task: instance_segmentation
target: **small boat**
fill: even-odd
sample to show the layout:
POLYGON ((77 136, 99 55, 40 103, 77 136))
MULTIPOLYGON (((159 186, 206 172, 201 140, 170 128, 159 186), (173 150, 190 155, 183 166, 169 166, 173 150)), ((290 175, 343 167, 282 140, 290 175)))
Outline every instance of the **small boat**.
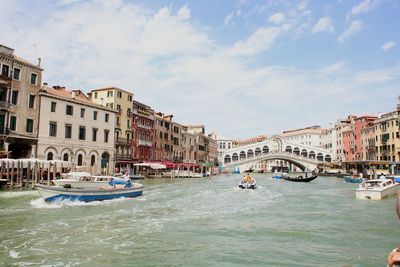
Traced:
POLYGON ((361 183, 365 180, 359 176, 351 175, 353 176, 344 176, 344 181, 347 183, 361 183))
POLYGON ((254 170, 251 166, 250 168, 244 171, 244 173, 247 173, 255 171, 254 170))
POLYGON ((272 178, 277 179, 283 179, 283 177, 287 177, 288 175, 287 173, 283 172, 275 172, 273 176, 272 177, 272 178))
POLYGON ((67 188, 59 186, 49 186, 37 184, 36 187, 39 193, 45 201, 50 202, 66 200, 73 201, 84 201, 82 202, 99 201, 113 199, 125 197, 137 197, 142 195, 143 193, 144 186, 137 183, 133 184, 129 181, 124 184, 126 185, 116 184, 108 187, 93 189, 95 188, 67 188))
POLYGON ((69 187, 84 188, 98 188, 107 186, 111 180, 123 180, 123 178, 121 177, 106 176, 96 175, 91 175, 90 173, 84 172, 71 172, 64 175, 66 176, 61 179, 56 179, 52 180, 53 184, 57 186, 61 186, 62 187, 68 185, 69 187))
POLYGON ((317 178, 318 177, 317 175, 313 175, 309 177, 304 177, 301 175, 298 176, 293 178, 286 176, 288 177, 283 177, 281 178, 288 181, 297 182, 310 182, 317 178))
POLYGON ((146 178, 144 175, 138 174, 134 174, 133 172, 131 173, 126 174, 128 173, 121 173, 115 174, 115 177, 127 179, 134 180, 142 180, 146 178))
POLYGON ((0 188, 1 188, 6 185, 7 185, 7 179, 0 179, 0 188))
POLYGON ((248 183, 244 180, 242 180, 240 181, 238 186, 240 187, 238 188, 245 189, 256 189, 256 182, 253 178, 252 181, 249 183, 248 183))
POLYGON ((356 189, 356 198, 359 199, 365 199, 380 200, 383 198, 396 194, 399 184, 390 179, 375 179, 371 180, 365 181, 360 184, 358 189, 356 189))

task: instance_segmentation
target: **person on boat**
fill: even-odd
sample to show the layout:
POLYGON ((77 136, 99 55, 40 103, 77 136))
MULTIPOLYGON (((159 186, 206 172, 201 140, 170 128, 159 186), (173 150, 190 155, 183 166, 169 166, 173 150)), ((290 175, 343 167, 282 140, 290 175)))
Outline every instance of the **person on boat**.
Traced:
POLYGON ((247 173, 248 174, 244 177, 244 181, 248 184, 250 184, 252 181, 252 177, 247 173))
POLYGON ((386 178, 382 172, 381 175, 379 178, 380 179, 386 179, 386 178))

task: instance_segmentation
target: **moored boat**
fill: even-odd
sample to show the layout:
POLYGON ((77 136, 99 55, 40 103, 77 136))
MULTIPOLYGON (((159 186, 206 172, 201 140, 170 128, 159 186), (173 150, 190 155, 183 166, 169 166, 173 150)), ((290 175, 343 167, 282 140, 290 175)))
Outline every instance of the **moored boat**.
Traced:
POLYGON ((281 178, 286 177, 289 175, 285 172, 274 172, 274 176, 273 174, 272 178, 277 179, 283 179, 281 178))
POLYGON ((380 200, 383 198, 396 194, 397 190, 398 190, 399 184, 390 179, 373 179, 375 180, 371 180, 365 181, 360 184, 358 189, 356 189, 356 198, 359 199, 365 199, 380 200))
POLYGON ((84 201, 82 202, 99 201, 127 197, 131 198, 140 196, 143 194, 144 186, 136 183, 132 185, 130 181, 123 186, 117 185, 101 188, 67 188, 59 186, 49 186, 37 184, 36 188, 45 201, 50 202, 67 200, 72 201, 84 201))

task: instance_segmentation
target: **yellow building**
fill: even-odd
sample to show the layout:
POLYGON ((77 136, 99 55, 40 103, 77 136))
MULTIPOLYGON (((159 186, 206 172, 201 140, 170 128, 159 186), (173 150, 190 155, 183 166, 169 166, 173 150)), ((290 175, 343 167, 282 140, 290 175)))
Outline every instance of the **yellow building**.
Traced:
POLYGON ((396 161, 400 161, 400 155, 399 150, 400 146, 399 131, 399 119, 398 110, 392 112, 386 113, 380 116, 380 118, 376 119, 374 123, 375 131, 375 146, 376 160, 396 162, 396 161))
POLYGON ((133 159, 133 147, 131 141, 133 139, 132 120, 133 97, 133 93, 131 93, 116 87, 109 87, 107 88, 93 89, 90 94, 91 100, 93 102, 112 109, 116 111, 115 130, 115 161, 117 166, 120 161, 128 161, 133 159))

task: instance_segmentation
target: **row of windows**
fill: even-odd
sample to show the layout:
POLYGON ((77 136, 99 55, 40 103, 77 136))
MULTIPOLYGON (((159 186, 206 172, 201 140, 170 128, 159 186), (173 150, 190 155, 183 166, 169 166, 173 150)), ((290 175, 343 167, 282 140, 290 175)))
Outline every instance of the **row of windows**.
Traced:
MULTIPOLYGON (((11 93, 11 104, 15 105, 19 105, 18 104, 19 91, 15 90, 12 90, 11 93)), ((35 105, 35 95, 29 95, 28 102, 28 108, 29 108, 33 109, 35 105)))
MULTIPOLYGON (((107 91, 107 97, 113 97, 113 91, 107 91)), ((118 98, 122 98, 122 93, 121 91, 117 91, 117 96, 118 98)), ((98 97, 98 92, 94 92, 94 98, 97 99, 98 97)), ((128 101, 131 102, 132 100, 132 95, 128 95, 128 101)))
MULTIPOLYGON (((2 63, 4 64, 0 64, 1 68, 1 75, 3 76, 10 77, 10 71, 11 69, 9 65, 2 63)), ((14 68, 12 72, 12 78, 15 80, 20 80, 21 76, 21 69, 14 67, 14 68)), ((31 73, 29 81, 32 85, 36 85, 37 83, 37 76, 39 76, 35 73, 31 73)))
MULTIPOLYGON (((66 105, 66 113, 64 114, 68 115, 73 116, 74 111, 74 107, 71 105, 66 105)), ((56 112, 57 104, 56 102, 51 102, 51 112, 55 113, 56 112)), ((81 108, 80 111, 80 116, 81 118, 85 118, 85 112, 86 112, 85 108, 81 108)), ((93 120, 97 120, 98 115, 98 111, 93 111, 93 120)), ((109 115, 107 112, 105 115, 105 122, 109 122, 109 115)))
MULTIPOLYGON (((50 121, 49 126, 49 136, 53 137, 57 137, 57 122, 50 121)), ((72 138, 72 125, 70 124, 65 124, 65 128, 64 135, 65 138, 70 139, 72 138)), ((79 126, 78 139, 81 140, 86 140, 86 127, 84 126, 79 126)), ((92 141, 95 142, 97 141, 97 136, 98 128, 92 128, 92 141)), ((109 139, 109 130, 104 130, 104 143, 108 143, 109 139)))

